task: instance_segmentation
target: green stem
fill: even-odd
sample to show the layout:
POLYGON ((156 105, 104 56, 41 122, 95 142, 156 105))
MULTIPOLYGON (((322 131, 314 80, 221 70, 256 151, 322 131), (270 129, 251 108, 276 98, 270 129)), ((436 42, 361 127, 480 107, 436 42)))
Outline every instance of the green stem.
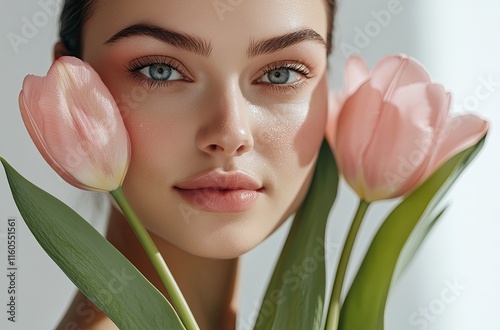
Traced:
POLYGON ((148 232, 126 199, 120 186, 120 188, 110 192, 110 193, 117 202, 130 225, 146 252, 152 264, 166 289, 179 316, 186 329, 191 330, 199 329, 199 328, 189 307, 171 273, 163 258, 148 232))
POLYGON ((340 299, 348 263, 353 246, 359 229, 370 203, 363 200, 360 200, 357 211, 352 222, 348 235, 344 244, 343 250, 339 261, 333 286, 332 295, 330 299, 330 304, 326 324, 326 330, 337 330, 338 328, 341 306, 340 299))

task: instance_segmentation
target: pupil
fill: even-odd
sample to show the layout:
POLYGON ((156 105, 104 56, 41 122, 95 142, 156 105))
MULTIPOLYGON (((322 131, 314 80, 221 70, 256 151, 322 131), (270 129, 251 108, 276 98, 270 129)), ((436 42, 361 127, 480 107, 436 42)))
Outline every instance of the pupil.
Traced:
POLYGON ((149 72, 152 79, 157 80, 167 80, 171 77, 172 70, 169 66, 163 65, 151 65, 149 69, 149 72))
POLYGON ((268 78, 271 83, 278 84, 285 84, 288 82, 290 74, 289 69, 285 68, 283 68, 278 70, 274 70, 268 73, 268 78))

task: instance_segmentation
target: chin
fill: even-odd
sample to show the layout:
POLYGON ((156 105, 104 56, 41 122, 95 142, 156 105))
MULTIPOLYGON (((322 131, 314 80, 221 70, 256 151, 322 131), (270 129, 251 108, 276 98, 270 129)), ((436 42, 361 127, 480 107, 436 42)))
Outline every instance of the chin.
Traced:
MULTIPOLYGON (((283 223, 286 218, 273 222, 269 221, 271 217, 260 218, 268 221, 258 221, 256 217, 249 217, 238 221, 226 222, 223 224, 219 223, 215 226, 197 226, 197 228, 192 228, 186 232, 168 237, 164 237, 169 243, 190 254, 205 258, 218 259, 229 259, 236 258, 248 252, 264 241, 270 235, 283 223)), ((204 219, 209 222, 214 219, 204 219)))
POLYGON ((215 259, 232 259, 237 258, 249 251, 259 244, 259 242, 244 244, 240 242, 236 242, 229 240, 229 242, 222 242, 207 244, 202 244, 192 245, 183 249, 193 255, 204 258, 215 259))
POLYGON ((187 252, 194 255, 205 258, 218 259, 229 259, 236 258, 248 252, 261 243, 268 235, 261 233, 250 233, 250 230, 241 229, 223 230, 197 238, 192 238, 190 241, 186 240, 179 242, 178 247, 187 252))

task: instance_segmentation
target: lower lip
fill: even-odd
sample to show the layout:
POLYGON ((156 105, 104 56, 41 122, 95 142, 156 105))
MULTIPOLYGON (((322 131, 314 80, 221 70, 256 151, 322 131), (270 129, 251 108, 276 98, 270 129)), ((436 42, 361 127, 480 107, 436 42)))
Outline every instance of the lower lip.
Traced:
POLYGON ((190 189, 182 189, 176 188, 182 198, 199 209, 210 212, 227 213, 235 213, 247 210, 255 204, 261 192, 254 190, 220 190, 212 188, 190 189))

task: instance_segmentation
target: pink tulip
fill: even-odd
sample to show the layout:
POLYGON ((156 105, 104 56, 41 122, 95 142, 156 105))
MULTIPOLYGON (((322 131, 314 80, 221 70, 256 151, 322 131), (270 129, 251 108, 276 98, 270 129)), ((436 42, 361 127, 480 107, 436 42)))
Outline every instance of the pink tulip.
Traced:
POLYGON ((346 64, 345 80, 346 88, 344 97, 331 99, 329 118, 326 135, 335 153, 339 167, 346 180, 361 198, 368 202, 402 196, 413 190, 447 160, 457 153, 475 144, 487 133, 489 123, 471 114, 456 116, 449 116, 450 95, 442 86, 432 83, 428 74, 422 66, 413 59, 403 55, 386 56, 371 73, 360 57, 351 57, 346 64))
POLYGON ((53 63, 46 77, 29 75, 24 79, 23 88, 18 99, 22 117, 29 133, 39 151, 52 168, 67 182, 81 189, 99 191, 112 191, 121 186, 128 167, 130 155, 130 141, 118 108, 111 94, 98 75, 89 65, 74 57, 61 57, 53 63))

